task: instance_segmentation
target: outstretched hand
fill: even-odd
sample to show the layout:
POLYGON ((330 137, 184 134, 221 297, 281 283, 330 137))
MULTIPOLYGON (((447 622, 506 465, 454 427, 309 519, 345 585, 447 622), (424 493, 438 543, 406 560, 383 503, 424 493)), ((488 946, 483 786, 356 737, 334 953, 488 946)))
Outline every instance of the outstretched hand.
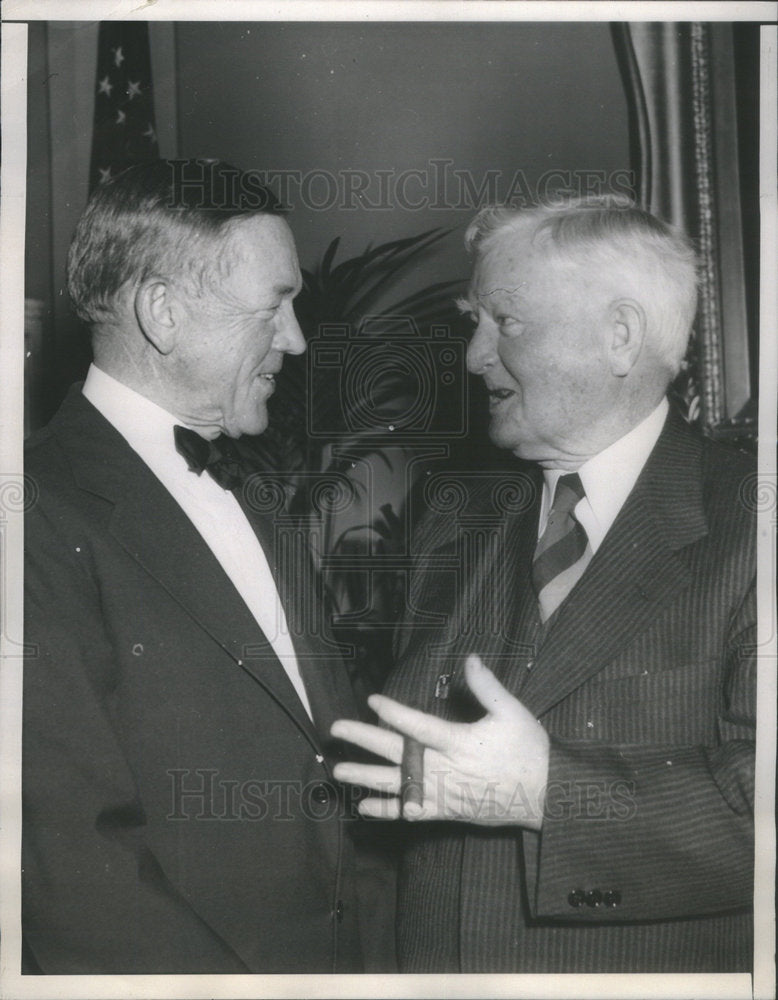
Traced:
POLYGON ((476 654, 466 658, 465 675, 469 688, 486 711, 486 715, 475 723, 454 723, 408 707, 385 696, 373 695, 367 700, 380 719, 396 732, 353 720, 337 720, 331 728, 332 735, 387 759, 392 765, 373 765, 348 762, 335 765, 334 778, 383 793, 382 797, 368 797, 360 802, 359 811, 366 816, 388 819, 435 820, 461 820, 483 825, 518 824, 535 830, 541 827, 549 756, 549 736, 525 706, 506 690, 476 654), (401 807, 401 765, 405 735, 424 745, 421 804, 410 802, 401 807))

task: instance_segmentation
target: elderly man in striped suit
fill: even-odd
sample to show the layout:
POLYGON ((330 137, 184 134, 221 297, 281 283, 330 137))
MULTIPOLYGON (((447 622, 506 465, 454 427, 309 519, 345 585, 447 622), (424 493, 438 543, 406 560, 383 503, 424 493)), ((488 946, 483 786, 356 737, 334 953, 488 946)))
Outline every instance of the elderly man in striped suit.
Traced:
POLYGON ((402 969, 409 972, 570 972, 743 971, 751 968, 755 687, 755 527, 746 500, 753 462, 700 436, 669 408, 666 392, 684 357, 697 300, 694 252, 684 236, 635 206, 599 198, 525 210, 489 209, 479 214, 466 235, 476 263, 468 304, 476 325, 467 356, 470 371, 483 377, 490 396, 491 439, 520 458, 521 498, 508 509, 493 477, 460 478, 461 505, 455 516, 432 503, 414 538, 416 569, 387 692, 371 699, 383 728, 340 719, 332 732, 388 759, 388 766, 340 763, 335 776, 378 790, 361 803, 362 813, 409 820, 400 885, 398 939, 402 969), (413 770, 414 748, 424 771, 413 770))

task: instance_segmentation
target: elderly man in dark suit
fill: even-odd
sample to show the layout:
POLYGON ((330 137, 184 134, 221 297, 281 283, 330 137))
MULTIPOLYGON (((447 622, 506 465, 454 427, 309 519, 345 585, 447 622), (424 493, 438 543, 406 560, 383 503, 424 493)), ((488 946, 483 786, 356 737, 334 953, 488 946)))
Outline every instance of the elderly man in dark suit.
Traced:
POLYGON ((461 477, 456 510, 426 491, 431 509, 414 541, 416 568, 387 695, 371 699, 387 729, 341 719, 332 732, 388 758, 391 766, 339 763, 335 775, 382 791, 359 805, 365 813, 410 820, 398 902, 400 968, 415 972, 563 972, 744 971, 751 968, 755 690, 755 526, 743 497, 753 462, 698 435, 667 406, 666 391, 684 356, 696 306, 695 256, 685 237, 638 208, 600 199, 525 210, 493 209, 480 213, 467 234, 477 262, 467 306, 476 323, 468 357, 470 371, 483 377, 490 398, 491 438, 531 465, 517 467, 512 498, 493 477, 461 477))
POLYGON ((268 404, 284 355, 306 349, 292 306, 302 282, 293 238, 275 197, 250 175, 211 161, 175 161, 134 167, 95 192, 77 228, 69 255, 68 286, 77 311, 91 326, 95 359, 83 386, 74 387, 50 425, 28 443, 25 472, 36 484, 38 499, 26 518, 26 639, 36 650, 25 667, 24 710, 23 928, 28 971, 47 973, 211 973, 352 972, 391 967, 381 936, 381 902, 392 898, 379 863, 357 850, 348 801, 331 774, 337 751, 328 727, 355 707, 338 651, 319 628, 319 603, 304 552, 280 551, 273 521, 263 513, 263 490, 244 476, 231 439, 264 431, 268 404))

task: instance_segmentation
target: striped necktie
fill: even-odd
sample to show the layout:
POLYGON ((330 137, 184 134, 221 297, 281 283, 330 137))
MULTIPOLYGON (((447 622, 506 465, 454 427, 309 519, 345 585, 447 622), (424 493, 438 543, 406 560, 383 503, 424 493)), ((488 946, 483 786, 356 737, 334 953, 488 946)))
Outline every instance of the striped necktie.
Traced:
POLYGON ((538 598, 541 620, 546 623, 565 599, 583 573, 592 556, 585 529, 575 518, 573 512, 575 507, 585 494, 579 475, 574 473, 563 476, 558 480, 546 527, 538 542, 532 568, 533 585, 538 598))

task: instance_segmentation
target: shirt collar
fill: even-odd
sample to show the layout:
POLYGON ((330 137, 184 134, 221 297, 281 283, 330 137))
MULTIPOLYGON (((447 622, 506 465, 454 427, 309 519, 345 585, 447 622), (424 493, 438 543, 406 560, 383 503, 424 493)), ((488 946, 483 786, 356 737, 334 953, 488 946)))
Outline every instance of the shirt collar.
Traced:
POLYGON ((584 463, 578 471, 591 508, 604 533, 611 526, 635 484, 659 437, 666 418, 669 406, 665 397, 659 405, 639 424, 607 448, 584 463))
POLYGON ((177 451, 175 446, 174 431, 176 424, 187 425, 179 418, 92 364, 89 370, 82 389, 83 395, 89 400, 126 440, 130 446, 161 480, 169 486, 174 482, 179 486, 193 488, 197 479, 210 481, 210 477, 195 477, 190 475, 186 461, 177 451))
POLYGON ((89 369, 82 391, 83 395, 97 408, 134 448, 138 444, 158 446, 164 442, 174 451, 173 427, 183 422, 166 410, 92 364, 89 369))
MULTIPOLYGON (((664 397, 656 408, 642 421, 626 434, 602 451, 585 462, 578 470, 588 503, 601 540, 612 525, 634 486, 660 435, 670 406, 664 397)), ((558 479, 565 474, 564 470, 554 469, 544 469, 545 486, 541 516, 541 527, 545 523, 558 479)))

